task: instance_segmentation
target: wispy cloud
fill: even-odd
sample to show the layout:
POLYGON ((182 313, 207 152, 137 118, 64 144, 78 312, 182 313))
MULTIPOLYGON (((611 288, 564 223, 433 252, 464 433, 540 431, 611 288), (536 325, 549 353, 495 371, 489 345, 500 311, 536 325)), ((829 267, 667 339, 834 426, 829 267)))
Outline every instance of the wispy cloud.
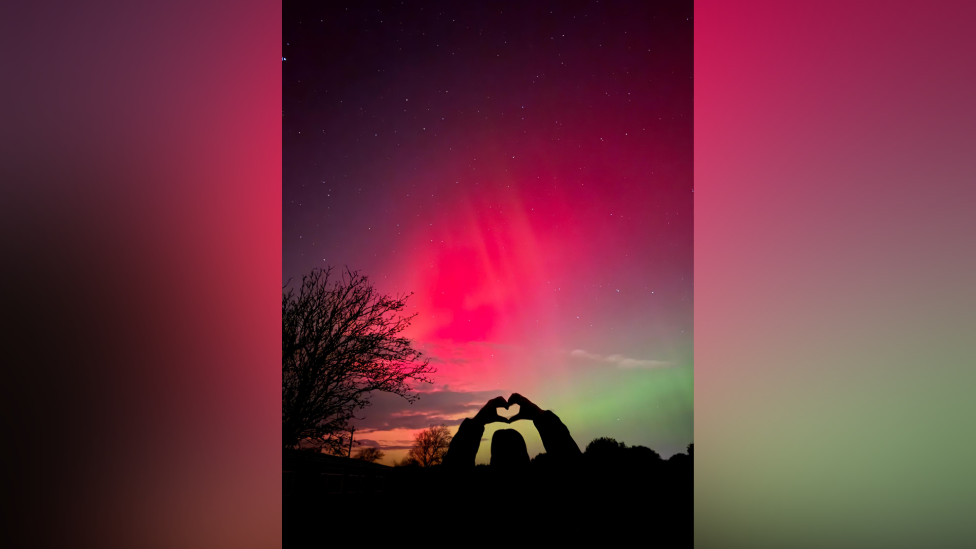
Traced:
POLYGON ((629 369, 645 369, 662 368, 672 366, 673 362, 648 359, 637 359, 624 356, 625 355, 615 354, 604 357, 604 356, 577 349, 569 353, 572 358, 582 359, 613 364, 620 368, 629 369))
POLYGON ((384 450, 406 450, 411 448, 413 444, 413 440, 394 440, 383 443, 370 439, 357 439, 361 446, 359 447, 372 447, 384 450))
POLYGON ((372 404, 357 413, 357 418, 354 422, 358 432, 365 433, 402 429, 423 429, 433 425, 458 426, 465 417, 473 417, 487 401, 502 394, 507 395, 504 391, 486 391, 466 392, 452 391, 446 385, 439 390, 419 393, 420 398, 412 404, 395 395, 379 392, 372 394, 372 404))
POLYGON ((425 357, 430 360, 430 362, 437 364, 465 364, 471 361, 463 358, 451 357, 447 359, 443 359, 439 357, 433 355, 429 355, 425 357))

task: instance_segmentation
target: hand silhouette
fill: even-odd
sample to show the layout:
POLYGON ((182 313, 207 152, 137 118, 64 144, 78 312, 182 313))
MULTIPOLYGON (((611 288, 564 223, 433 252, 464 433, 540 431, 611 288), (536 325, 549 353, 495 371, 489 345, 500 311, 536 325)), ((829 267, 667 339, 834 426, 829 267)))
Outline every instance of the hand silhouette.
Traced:
POLYGON ((513 393, 508 399, 506 408, 514 404, 519 405, 519 413, 507 420, 510 423, 520 420, 535 420, 542 416, 543 410, 523 396, 517 393, 513 393))
POLYGON ((491 423, 498 422, 509 423, 510 419, 497 415, 497 408, 504 408, 508 409, 509 404, 504 397, 500 396, 490 400, 476 415, 473 419, 483 426, 491 423))

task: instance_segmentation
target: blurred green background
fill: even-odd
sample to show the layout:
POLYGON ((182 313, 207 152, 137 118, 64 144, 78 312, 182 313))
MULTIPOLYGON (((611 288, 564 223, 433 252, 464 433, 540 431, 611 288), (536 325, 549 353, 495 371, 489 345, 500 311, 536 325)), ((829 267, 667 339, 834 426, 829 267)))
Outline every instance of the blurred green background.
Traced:
POLYGON ((935 3, 908 7, 891 3, 697 2, 696 6, 695 417, 696 444, 695 541, 699 547, 976 547, 976 374, 976 291, 976 107, 976 85, 970 52, 975 51, 973 3, 935 3))

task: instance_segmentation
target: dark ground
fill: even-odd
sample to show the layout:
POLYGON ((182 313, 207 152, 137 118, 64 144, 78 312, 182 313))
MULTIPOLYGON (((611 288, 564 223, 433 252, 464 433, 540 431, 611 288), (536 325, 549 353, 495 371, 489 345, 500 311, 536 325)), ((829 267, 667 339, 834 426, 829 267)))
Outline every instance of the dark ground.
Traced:
POLYGON ((284 547, 325 547, 340 539, 353 541, 377 536, 401 539, 410 532, 427 528, 449 532, 454 536, 435 545, 468 545, 486 537, 493 527, 509 533, 514 529, 541 540, 573 542, 596 536, 617 542, 643 540, 665 548, 693 545, 693 462, 689 459, 658 461, 649 465, 606 460, 584 459, 575 466, 558 468, 535 462, 520 471, 481 466, 459 471, 436 467, 431 468, 374 466, 369 474, 381 479, 361 483, 355 493, 326 493, 324 483, 317 488, 304 482, 306 490, 296 490, 285 496, 283 505, 284 547), (354 531, 366 538, 349 537, 354 531))

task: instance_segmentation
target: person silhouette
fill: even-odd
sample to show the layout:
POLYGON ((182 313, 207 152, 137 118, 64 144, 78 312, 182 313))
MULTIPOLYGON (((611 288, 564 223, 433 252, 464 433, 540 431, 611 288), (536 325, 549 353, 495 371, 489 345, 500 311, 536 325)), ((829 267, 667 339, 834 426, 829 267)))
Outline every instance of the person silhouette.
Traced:
MULTIPOLYGON (((518 393, 513 393, 507 400, 501 396, 491 399, 474 417, 463 420, 443 460, 445 466, 456 468, 474 467, 475 460, 486 425, 497 422, 510 424, 520 420, 531 420, 537 429, 549 459, 554 463, 568 463, 583 455, 570 434, 568 429, 552 411, 542 409, 518 393), (509 419, 497 414, 497 408, 508 408, 513 405, 519 405, 519 413, 509 419)), ((490 465, 494 468, 517 469, 527 467, 530 461, 523 436, 515 429, 498 429, 492 437, 490 465)))

